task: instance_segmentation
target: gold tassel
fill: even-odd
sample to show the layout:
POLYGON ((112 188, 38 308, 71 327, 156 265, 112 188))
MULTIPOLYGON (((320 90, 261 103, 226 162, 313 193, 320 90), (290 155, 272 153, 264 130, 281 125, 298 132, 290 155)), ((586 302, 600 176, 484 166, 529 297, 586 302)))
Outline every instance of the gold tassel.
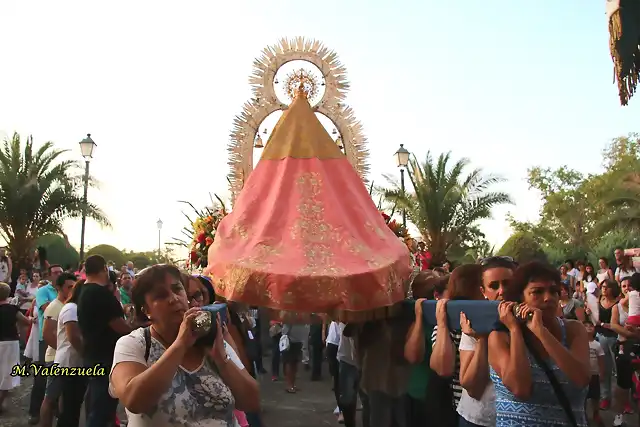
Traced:
POLYGON ((626 106, 631 98, 635 93, 640 75, 640 53, 638 35, 638 28, 629 28, 632 26, 638 26, 638 17, 634 16, 628 16, 637 11, 632 7, 627 10, 622 3, 620 9, 613 13, 609 21, 609 30, 610 38, 609 43, 611 56, 614 64, 615 78, 617 81, 621 106, 626 106), (627 12, 627 16, 622 16, 627 12))

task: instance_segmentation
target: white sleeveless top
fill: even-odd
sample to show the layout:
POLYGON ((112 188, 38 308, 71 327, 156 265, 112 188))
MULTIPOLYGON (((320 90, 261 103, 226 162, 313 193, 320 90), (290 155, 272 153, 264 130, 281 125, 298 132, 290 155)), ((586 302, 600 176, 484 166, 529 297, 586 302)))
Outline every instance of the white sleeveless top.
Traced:
MULTIPOLYGON (((618 302, 619 323, 620 325, 624 326, 629 315, 627 311, 625 311, 622 302, 618 302)), ((621 336, 622 335, 618 335, 618 341, 622 341, 626 340, 626 338, 621 336)))

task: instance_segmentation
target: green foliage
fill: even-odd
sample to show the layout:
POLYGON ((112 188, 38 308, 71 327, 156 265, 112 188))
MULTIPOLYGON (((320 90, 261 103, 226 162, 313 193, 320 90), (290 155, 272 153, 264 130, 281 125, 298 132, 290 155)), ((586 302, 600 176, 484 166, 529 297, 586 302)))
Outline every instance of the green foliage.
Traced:
MULTIPOLYGON (((0 235, 8 244, 14 260, 20 265, 28 264, 29 252, 38 238, 47 234, 63 234, 62 224, 66 219, 80 218, 84 209, 83 194, 83 179, 84 169, 78 161, 62 159, 67 150, 57 150, 52 142, 47 142, 38 148, 34 146, 32 136, 23 141, 16 132, 11 139, 6 139, 0 147, 0 235)), ((86 207, 87 217, 93 219, 103 226, 110 226, 106 216, 96 205, 89 203, 86 207)))
POLYGON ((475 169, 465 173, 469 165, 469 160, 465 158, 452 162, 450 153, 442 154, 435 160, 429 152, 421 164, 415 158, 411 159, 407 171, 413 190, 403 193, 395 180, 388 179, 392 187, 383 191, 386 200, 401 210, 406 209, 408 219, 417 227, 432 253, 435 264, 444 261, 450 248, 470 246, 471 242, 479 236, 477 221, 491 217, 492 208, 498 205, 513 202, 507 193, 489 191, 490 186, 503 181, 498 177, 484 174, 481 169, 475 169))
POLYGON ((108 261, 113 261, 118 268, 127 262, 128 260, 123 252, 113 246, 105 244, 101 244, 91 248, 87 253, 86 256, 96 255, 100 255, 108 261))
POLYGON ((611 258, 614 248, 618 246, 626 248, 639 246, 640 214, 640 136, 632 133, 627 136, 613 139, 603 151, 603 165, 605 169, 599 174, 586 175, 566 167, 554 169, 535 167, 528 170, 528 180, 530 187, 539 191, 543 202, 540 214, 540 221, 536 223, 520 222, 508 217, 515 236, 523 233, 532 235, 545 253, 549 261, 557 265, 568 258, 577 259, 585 259, 595 264, 600 256, 611 258))
POLYGON ((58 264, 64 267, 68 266, 77 267, 79 263, 79 253, 68 241, 65 236, 64 238, 58 235, 52 234, 47 234, 38 238, 34 246, 36 247, 43 246, 47 251, 48 262, 51 264, 58 264))
POLYGON ((536 260, 543 261, 547 261, 547 257, 540 243, 535 235, 531 233, 519 231, 513 234, 504 244, 497 254, 500 256, 510 256, 520 263, 524 263, 536 260))

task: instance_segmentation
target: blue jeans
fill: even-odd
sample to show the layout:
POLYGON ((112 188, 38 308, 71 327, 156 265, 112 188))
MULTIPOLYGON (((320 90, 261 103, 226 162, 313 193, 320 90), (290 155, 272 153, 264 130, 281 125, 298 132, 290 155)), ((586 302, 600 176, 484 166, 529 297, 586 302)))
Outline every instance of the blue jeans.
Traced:
POLYGON ((101 376, 97 376, 89 378, 88 385, 88 415, 86 427, 110 427, 115 424, 116 414, 118 403, 118 399, 113 399, 109 393, 109 375, 111 368, 111 362, 107 362, 91 361, 85 360, 85 366, 90 367, 100 364, 105 370, 105 375, 101 376))
POLYGON ((597 334, 597 338, 605 354, 604 356, 605 366, 604 374, 601 378, 601 399, 612 400, 612 375, 615 369, 615 357, 613 349, 617 341, 617 337, 607 337, 601 334, 597 334))

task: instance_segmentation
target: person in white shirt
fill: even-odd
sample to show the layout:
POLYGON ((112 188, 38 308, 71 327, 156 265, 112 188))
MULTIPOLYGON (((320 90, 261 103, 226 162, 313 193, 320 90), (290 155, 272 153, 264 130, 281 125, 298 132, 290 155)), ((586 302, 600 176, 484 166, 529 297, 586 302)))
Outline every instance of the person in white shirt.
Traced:
POLYGON ((330 374, 333 379, 333 388, 336 400, 337 410, 333 412, 339 417, 337 421, 342 422, 344 421, 339 409, 339 363, 337 357, 338 350, 342 336, 342 332, 345 324, 336 322, 331 322, 329 328, 326 340, 326 355, 328 362, 330 374))
POLYGON ((640 326, 640 273, 635 273, 630 276, 629 283, 629 287, 630 289, 624 299, 628 299, 628 316, 625 324, 633 326, 640 326))
MULTIPOLYGON (((63 273, 56 279, 55 288, 57 292, 57 297, 48 305, 44 312, 43 332, 42 334, 44 342, 47 344, 44 361, 46 366, 50 366, 54 363, 57 346, 57 323, 59 315, 66 301, 70 295, 75 282, 75 276, 69 273, 63 273)), ((53 418, 53 410, 62 392, 62 375, 56 376, 48 376, 47 381, 45 395, 40 408, 40 427, 51 427, 53 418)))
MULTIPOLYGON (((82 335, 78 325, 77 304, 84 281, 80 281, 75 284, 70 297, 59 313, 57 321, 57 348, 55 353, 54 362, 62 368, 75 368, 83 366, 82 359, 82 335)), ((63 426, 78 427, 81 409, 87 387, 87 377, 82 375, 66 375, 61 377, 61 397, 62 401, 61 410, 58 419, 58 425, 63 426)))
POLYGON ((592 375, 587 396, 587 400, 591 400, 591 405, 593 409, 593 419, 596 424, 601 424, 601 419, 599 413, 600 391, 600 377, 603 376, 605 368, 605 353, 600 343, 595 338, 595 328, 593 324, 590 320, 586 320, 583 322, 590 340, 589 342, 590 360, 591 375, 592 375))
POLYGON ((132 291, 132 298, 137 312, 149 319, 151 326, 137 329, 119 339, 115 347, 110 375, 109 393, 126 408, 129 427, 178 427, 188 425, 196 425, 200 427, 232 427, 234 423, 233 409, 248 412, 259 412, 260 400, 258 385, 240 362, 226 328, 222 326, 219 315, 212 327, 217 328, 213 347, 197 343, 199 336, 194 329, 194 322, 201 310, 197 307, 189 308, 189 301, 178 269, 171 265, 155 265, 143 271, 137 278, 132 291), (226 340, 232 345, 225 345, 226 340))
POLYGON ((624 278, 632 276, 635 273, 639 271, 633 266, 633 261, 630 255, 625 255, 622 257, 621 264, 617 268, 615 273, 615 277, 616 281, 621 282, 624 278))
MULTIPOLYGON (((457 411, 460 416, 467 424, 490 427, 495 426, 496 422, 495 399, 495 388, 489 376, 490 372, 488 358, 488 336, 477 336, 465 314, 461 313, 460 322, 462 334, 459 346, 460 356, 460 383, 463 388, 457 411)), ((516 265, 512 260, 502 257, 491 257, 482 261, 482 292, 487 300, 502 301, 504 292, 511 282, 516 265)))

